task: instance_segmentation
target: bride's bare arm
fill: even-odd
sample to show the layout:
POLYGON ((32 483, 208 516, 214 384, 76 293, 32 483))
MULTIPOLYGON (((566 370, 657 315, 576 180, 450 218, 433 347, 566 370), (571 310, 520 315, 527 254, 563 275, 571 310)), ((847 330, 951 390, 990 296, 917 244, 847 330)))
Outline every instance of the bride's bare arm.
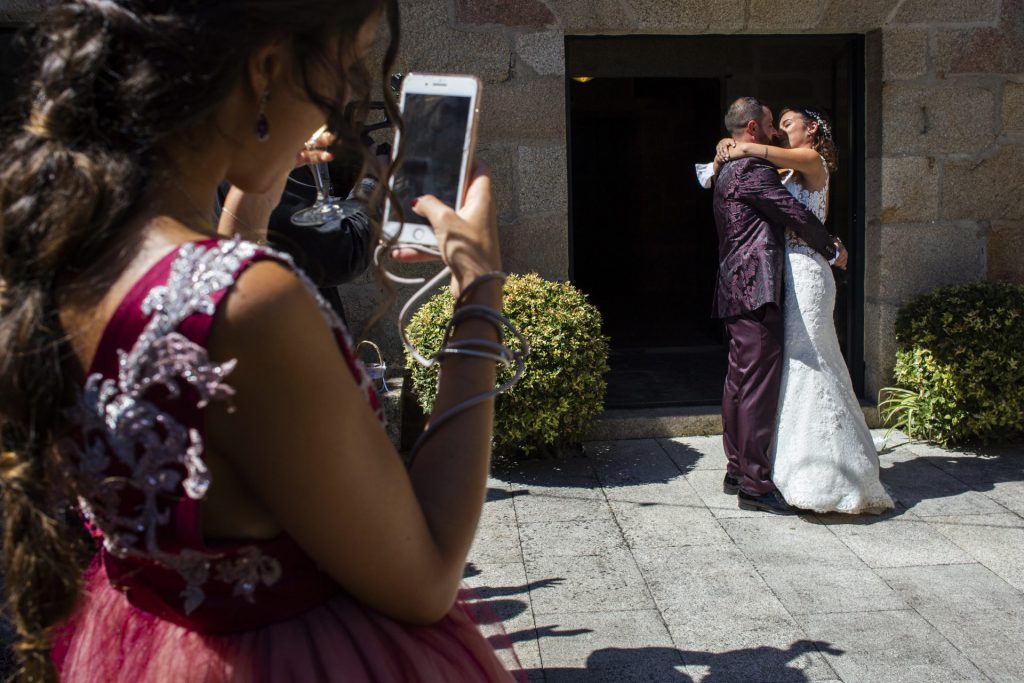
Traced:
POLYGON ((721 140, 717 148, 716 159, 721 162, 747 157, 765 158, 779 168, 790 168, 800 172, 812 187, 823 185, 826 172, 819 154, 816 150, 804 147, 796 148, 787 148, 748 142, 737 142, 729 138, 721 140))

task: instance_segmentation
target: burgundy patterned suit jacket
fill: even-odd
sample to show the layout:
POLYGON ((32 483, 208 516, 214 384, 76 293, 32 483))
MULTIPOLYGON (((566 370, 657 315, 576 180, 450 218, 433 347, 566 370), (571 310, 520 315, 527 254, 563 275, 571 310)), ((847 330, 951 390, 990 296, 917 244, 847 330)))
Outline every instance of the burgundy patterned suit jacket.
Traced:
POLYGON ((784 273, 784 231, 787 226, 829 261, 837 255, 833 239, 819 220, 782 186, 777 168, 763 159, 748 157, 725 164, 716 182, 714 197, 714 212, 719 240, 719 270, 713 313, 715 317, 724 318, 755 310, 766 303, 782 304, 782 288, 784 273))

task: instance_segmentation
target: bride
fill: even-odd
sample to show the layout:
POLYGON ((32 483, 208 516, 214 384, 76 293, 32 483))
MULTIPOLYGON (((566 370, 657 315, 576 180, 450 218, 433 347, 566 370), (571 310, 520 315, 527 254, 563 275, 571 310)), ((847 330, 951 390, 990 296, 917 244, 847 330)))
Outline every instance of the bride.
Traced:
MULTIPOLYGON (((818 512, 879 513, 894 506, 879 480, 879 458, 857 398, 840 348, 833 320, 836 290, 828 262, 787 228, 785 251, 783 365, 775 434, 771 450, 772 480, 790 506, 818 512)), ((781 112, 779 128, 785 147, 773 147, 724 139, 717 145, 717 163, 749 156, 764 156, 784 170, 783 182, 788 191, 824 222, 827 217, 830 174, 836 170, 836 151, 829 122, 819 110, 809 107, 786 107, 781 112)))

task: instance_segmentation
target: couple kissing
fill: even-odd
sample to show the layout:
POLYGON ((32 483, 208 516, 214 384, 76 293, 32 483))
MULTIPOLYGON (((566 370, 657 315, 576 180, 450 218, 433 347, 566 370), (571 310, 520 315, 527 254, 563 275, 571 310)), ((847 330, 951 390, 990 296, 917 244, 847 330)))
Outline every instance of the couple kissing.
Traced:
POLYGON ((723 443, 728 462, 722 490, 736 495, 739 508, 789 515, 800 511, 860 513, 880 513, 894 504, 879 481, 879 459, 840 350, 833 320, 836 289, 830 266, 845 268, 848 253, 840 240, 826 231, 829 183, 836 159, 830 124, 821 112, 808 106, 783 108, 777 131, 769 108, 750 96, 733 101, 724 119, 730 136, 719 143, 715 160, 714 213, 719 240, 719 270, 713 314, 723 319, 729 336, 728 367, 722 399, 723 443))

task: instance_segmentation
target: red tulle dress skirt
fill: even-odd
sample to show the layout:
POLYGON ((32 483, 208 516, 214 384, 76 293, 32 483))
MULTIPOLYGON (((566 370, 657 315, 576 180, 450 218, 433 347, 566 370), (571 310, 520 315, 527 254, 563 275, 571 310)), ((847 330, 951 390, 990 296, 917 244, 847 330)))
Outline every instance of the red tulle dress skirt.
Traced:
POLYGON ((485 639, 478 625, 479 614, 472 605, 459 601, 442 621, 427 627, 403 625, 369 610, 342 592, 320 605, 287 620, 248 631, 223 635, 203 634, 135 607, 110 583, 102 566, 93 566, 88 573, 85 596, 79 610, 60 635, 54 653, 61 680, 70 683, 93 683, 101 681, 217 683, 226 682, 278 683, 299 682, 440 682, 526 680, 521 671, 515 676, 507 672, 518 668, 511 645, 503 631, 485 639))

